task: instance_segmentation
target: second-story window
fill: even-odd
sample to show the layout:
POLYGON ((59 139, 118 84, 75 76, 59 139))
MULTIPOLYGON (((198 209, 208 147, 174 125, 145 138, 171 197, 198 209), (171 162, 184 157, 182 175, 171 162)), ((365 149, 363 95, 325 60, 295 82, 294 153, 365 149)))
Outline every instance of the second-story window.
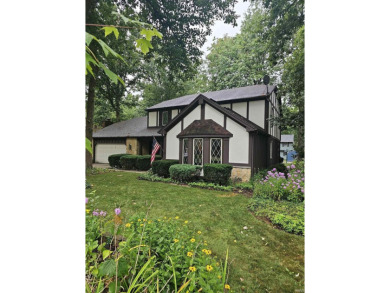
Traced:
POLYGON ((162 114, 162 126, 165 126, 168 122, 168 111, 163 111, 162 114))

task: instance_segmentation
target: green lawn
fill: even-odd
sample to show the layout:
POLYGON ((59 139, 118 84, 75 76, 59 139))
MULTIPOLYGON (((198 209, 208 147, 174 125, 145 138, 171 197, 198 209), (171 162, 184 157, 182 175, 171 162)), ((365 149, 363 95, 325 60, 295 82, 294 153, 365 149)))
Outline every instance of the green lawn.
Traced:
POLYGON ((148 207, 152 204, 149 214, 149 218, 173 217, 178 216, 183 220, 188 220, 195 231, 201 230, 202 234, 209 244, 210 249, 219 257, 224 258, 227 248, 229 248, 229 262, 231 262, 229 276, 229 283, 236 292, 293 292, 304 287, 304 238, 274 228, 269 224, 254 217, 247 209, 250 199, 240 194, 218 191, 213 191, 164 183, 137 180, 138 174, 127 172, 112 172, 87 176, 87 181, 93 185, 93 189, 87 189, 87 194, 92 190, 96 190, 95 195, 88 195, 90 199, 88 206, 92 210, 96 208, 112 211, 117 207, 121 207, 123 215, 128 215, 147 212, 148 207), (248 230, 243 230, 244 226, 248 226, 248 230))

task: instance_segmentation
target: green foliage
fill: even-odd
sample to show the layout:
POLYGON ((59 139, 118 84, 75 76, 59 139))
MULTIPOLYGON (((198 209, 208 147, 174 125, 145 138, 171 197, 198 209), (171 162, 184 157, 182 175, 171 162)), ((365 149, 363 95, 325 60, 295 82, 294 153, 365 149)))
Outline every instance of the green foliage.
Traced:
POLYGON ((153 174, 157 174, 158 176, 165 177, 169 177, 170 173, 169 174, 169 169, 172 165, 179 164, 179 161, 177 160, 161 160, 157 161, 154 161, 152 164, 152 170, 153 174))
POLYGON ((266 217, 275 225, 290 233, 304 235, 304 203, 302 202, 276 201, 268 199, 262 198, 254 198, 250 204, 249 209, 254 212, 257 216, 266 217))
POLYGON ((137 156, 135 155, 125 155, 120 157, 120 164, 122 169, 129 170, 134 170, 136 167, 137 156))
POLYGON ((158 176, 159 175, 149 173, 145 173, 138 176, 139 181, 140 180, 143 180, 155 182, 175 183, 175 181, 170 178, 166 178, 158 176))
POLYGON ((109 165, 114 168, 122 168, 121 161, 120 163, 120 158, 125 155, 128 155, 126 154, 113 154, 108 157, 109 165))
POLYGON ((239 190, 248 191, 253 191, 254 188, 253 183, 249 182, 241 182, 243 183, 238 183, 234 184, 234 188, 239 190))
MULTIPOLYGON (((151 155, 144 155, 142 156, 137 156, 136 164, 136 168, 137 170, 146 171, 150 169, 151 167, 151 155)), ((157 155, 156 154, 155 160, 161 160, 161 156, 157 155)))
POLYGON ((227 185, 229 182, 231 176, 232 166, 227 164, 204 164, 203 168, 204 174, 204 179, 209 182, 211 182, 222 185, 227 185))
POLYGON ((173 180, 181 182, 189 182, 197 180, 199 178, 202 167, 200 166, 191 165, 183 164, 178 164, 170 166, 169 170, 170 176, 173 180))
POLYGON ((253 180, 261 180, 265 177, 267 176, 268 172, 275 168, 277 170, 275 171, 281 172, 286 174, 288 171, 288 170, 285 164, 281 163, 278 164, 274 165, 272 165, 265 169, 260 170, 254 175, 253 180))
POLYGON ((134 215, 127 217, 122 215, 94 216, 87 212, 86 219, 86 279, 88 288, 93 291, 101 279, 108 285, 110 291, 119 291, 120 286, 127 292, 159 292, 161 288, 166 288, 167 292, 196 292, 201 289, 207 292, 222 292, 227 278, 227 268, 222 265, 222 261, 217 259, 203 238, 201 231, 194 233, 197 229, 188 226, 188 221, 181 220, 178 216, 149 219, 144 214, 134 215))
POLYGON ((212 183, 200 182, 191 182, 187 184, 192 187, 196 187, 204 189, 218 190, 225 191, 233 191, 233 187, 231 186, 225 186, 212 183))

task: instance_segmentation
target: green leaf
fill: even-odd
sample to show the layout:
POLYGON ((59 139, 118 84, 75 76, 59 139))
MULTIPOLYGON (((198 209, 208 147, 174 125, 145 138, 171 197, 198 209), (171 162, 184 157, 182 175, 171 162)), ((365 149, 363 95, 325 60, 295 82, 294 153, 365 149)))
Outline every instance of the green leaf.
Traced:
POLYGON ((88 47, 89 45, 94 38, 96 41, 96 37, 95 37, 87 32, 86 33, 86 43, 88 47))
POLYGON ((103 253, 103 260, 107 258, 112 252, 109 250, 104 250, 103 253))
POLYGON ((100 264, 99 269, 99 274, 102 276, 111 276, 109 277, 115 276, 116 272, 116 264, 114 260, 112 259, 110 259, 100 264))
POLYGON ((153 36, 156 36, 160 38, 160 39, 162 38, 162 34, 159 32, 155 29, 155 28, 151 30, 149 29, 142 29, 140 33, 140 34, 145 36, 146 40, 151 41, 153 36))
POLYGON ((124 87, 125 85, 125 84, 123 80, 117 75, 114 73, 109 69, 105 66, 101 64, 100 63, 100 67, 104 70, 105 73, 110 79, 114 84, 117 84, 118 79, 122 84, 124 87))
POLYGON ((105 31, 105 37, 107 37, 109 35, 113 32, 117 40, 119 36, 119 31, 117 30, 118 29, 112 26, 108 26, 106 27, 101 28, 105 31))
POLYGON ((143 53, 146 54, 149 52, 149 48, 153 48, 153 47, 150 42, 151 41, 149 41, 145 39, 140 39, 136 40, 137 45, 135 46, 138 48, 140 48, 143 53))
POLYGON ((91 141, 87 138, 86 139, 86 150, 87 150, 92 154, 93 153, 92 149, 92 145, 91 141))

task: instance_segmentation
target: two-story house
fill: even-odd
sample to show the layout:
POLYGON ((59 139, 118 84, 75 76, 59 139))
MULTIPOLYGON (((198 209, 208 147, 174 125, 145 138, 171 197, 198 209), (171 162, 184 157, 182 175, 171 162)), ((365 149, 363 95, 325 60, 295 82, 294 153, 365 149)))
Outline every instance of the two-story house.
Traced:
POLYGON ((294 136, 293 134, 289 134, 283 135, 282 133, 281 137, 280 150, 280 157, 281 157, 285 160, 283 161, 289 162, 293 161, 296 155, 296 151, 295 151, 293 146, 294 142, 294 136))
POLYGON ((254 85, 245 87, 189 95, 162 102, 147 109, 147 116, 114 124, 102 129, 94 134, 94 156, 95 162, 106 162, 110 153, 150 154, 153 136, 157 139, 162 146, 162 154, 165 159, 176 159, 183 164, 203 165, 209 163, 224 163, 233 165, 232 177, 239 177, 247 181, 257 170, 279 163, 280 141, 280 129, 276 126, 272 126, 267 119, 273 116, 279 116, 281 102, 277 94, 277 86, 254 85))

